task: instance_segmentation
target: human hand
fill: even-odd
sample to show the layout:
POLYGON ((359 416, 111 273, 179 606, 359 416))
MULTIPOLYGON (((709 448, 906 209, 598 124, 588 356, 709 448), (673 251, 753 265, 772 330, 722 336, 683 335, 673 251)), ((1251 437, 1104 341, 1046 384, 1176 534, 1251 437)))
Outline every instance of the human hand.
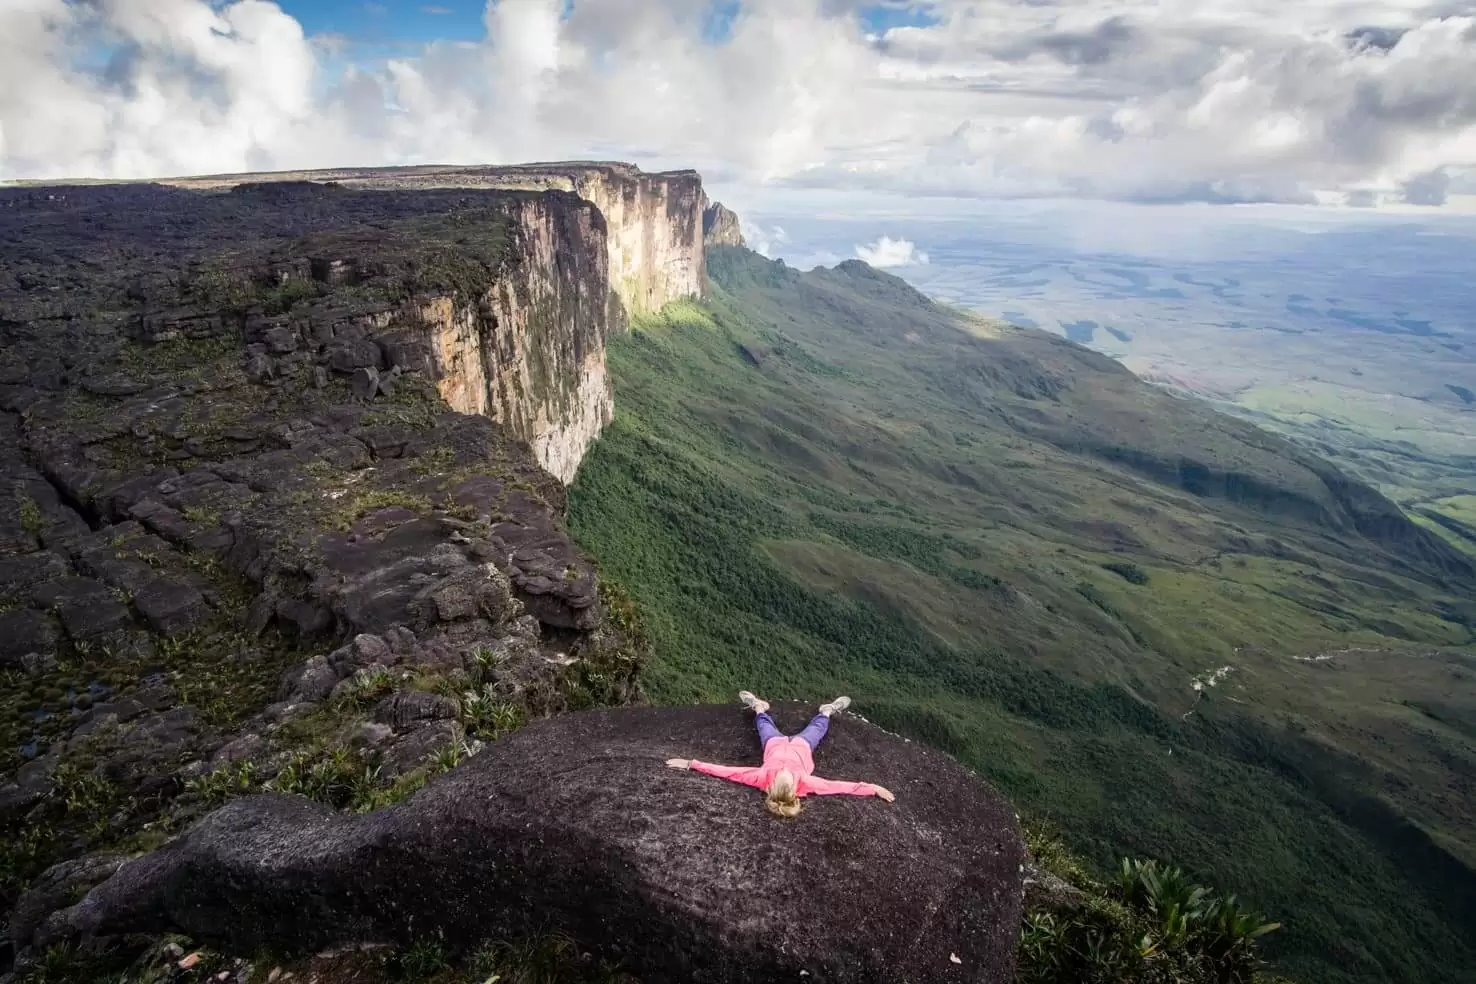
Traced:
POLYGON ((874 795, 886 802, 890 803, 895 801, 895 795, 889 790, 883 787, 877 786, 874 795))
POLYGON ((690 769, 690 760, 676 758, 665 761, 667 766, 674 769, 685 770, 690 769))

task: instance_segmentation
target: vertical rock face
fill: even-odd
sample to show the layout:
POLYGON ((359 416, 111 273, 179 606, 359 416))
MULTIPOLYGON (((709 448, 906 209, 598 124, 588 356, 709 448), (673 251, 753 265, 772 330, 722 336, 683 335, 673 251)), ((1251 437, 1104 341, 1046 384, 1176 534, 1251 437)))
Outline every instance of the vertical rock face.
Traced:
POLYGON ((605 216, 609 229, 610 278, 613 288, 630 314, 653 313, 670 301, 703 295, 705 280, 703 217, 707 202, 698 173, 690 171, 646 175, 636 169, 612 166, 587 169, 576 179, 575 192, 594 203, 605 216))
POLYGON ((521 198, 512 208, 511 247, 503 273, 476 301, 447 295, 422 301, 418 315, 426 326, 438 391, 455 411, 492 417, 530 443, 543 467, 566 484, 572 481, 586 448, 613 417, 613 402, 606 369, 605 343, 611 320, 620 316, 610 301, 605 221, 590 205, 561 194, 521 198))
POLYGON ((746 243, 742 234, 738 216, 721 203, 713 203, 705 212, 703 217, 704 243, 705 247, 726 246, 744 247, 746 243))
POLYGON ((605 367, 605 339, 631 316, 654 313, 671 301, 702 296, 706 278, 704 240, 715 234, 721 244, 742 244, 735 214, 719 205, 709 210, 700 175, 692 170, 648 174, 629 164, 576 162, 499 167, 424 167, 287 172, 173 180, 172 185, 199 190, 215 190, 262 182, 315 181, 374 190, 500 190, 542 193, 520 196, 512 218, 512 251, 495 284, 474 304, 451 293, 418 301, 418 322, 428 330, 431 358, 440 393, 456 411, 492 416, 531 444, 540 463, 563 482, 572 482, 585 450, 613 415, 613 398, 605 367))
POLYGON ((559 190, 572 192, 593 203, 605 217, 608 229, 609 274, 612 286, 628 314, 651 313, 673 300, 703 295, 705 280, 704 217, 709 205, 699 173, 692 171, 645 173, 633 165, 615 162, 561 162, 497 167, 475 166, 423 166, 396 168, 365 168, 245 174, 169 180, 171 185, 202 190, 230 188, 248 182, 285 181, 330 181, 342 186, 375 189, 493 189, 535 191, 559 190))

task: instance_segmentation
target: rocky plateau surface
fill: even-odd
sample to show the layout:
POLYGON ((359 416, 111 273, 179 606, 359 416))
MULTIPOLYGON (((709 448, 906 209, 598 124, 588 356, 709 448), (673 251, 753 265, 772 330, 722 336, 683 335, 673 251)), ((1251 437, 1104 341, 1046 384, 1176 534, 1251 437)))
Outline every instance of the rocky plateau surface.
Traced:
POLYGON ((536 439, 518 420, 578 393, 578 366, 596 351, 610 311, 602 215, 567 192, 362 191, 288 182, 211 194, 147 185, 0 190, 0 474, 0 905, 6 909, 51 863, 100 850, 143 851, 181 830, 212 805, 253 789, 293 792, 360 813, 396 802, 502 733, 546 713, 630 699, 640 650, 625 612, 563 532, 564 485, 539 463, 536 439), (487 390, 507 413, 463 414, 449 406, 437 306, 485 329, 479 354, 508 384, 487 390))
MULTIPOLYGON (((691 756, 718 762, 748 762, 760 754, 751 714, 738 706, 589 711, 539 722, 495 744, 400 805, 355 819, 293 797, 261 795, 230 802, 164 848, 133 861, 101 860, 73 881, 102 881, 79 900, 57 891, 64 879, 44 884, 25 899, 16 922, 17 942, 27 947, 117 933, 178 931, 232 953, 300 953, 352 943, 439 940, 458 951, 498 938, 533 934, 550 921, 583 947, 654 984, 805 980, 837 982, 1009 982, 1013 977, 1025 850, 1012 806, 950 758, 850 717, 838 720, 816 758, 827 775, 872 778, 897 792, 894 805, 872 798, 816 797, 796 821, 781 822, 764 812, 757 791, 662 765, 666 757, 691 756)), ((775 708, 780 724, 797 731, 812 709, 790 703, 775 708)))

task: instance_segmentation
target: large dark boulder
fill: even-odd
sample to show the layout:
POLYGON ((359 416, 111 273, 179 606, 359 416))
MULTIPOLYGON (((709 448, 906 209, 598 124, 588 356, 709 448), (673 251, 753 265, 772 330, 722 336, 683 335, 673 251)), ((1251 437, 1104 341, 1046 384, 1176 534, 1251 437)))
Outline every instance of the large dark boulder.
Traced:
MULTIPOLYGON (((460 948, 556 925, 596 954, 620 960, 646 983, 802 980, 825 982, 1009 982, 1013 977, 1024 851, 1012 806, 950 758, 853 718, 838 720, 816 760, 823 776, 877 781, 897 793, 896 804, 853 797, 811 798, 800 818, 784 822, 767 814, 755 790, 662 765, 669 756, 741 763, 759 758, 749 713, 731 706, 594 711, 544 720, 500 741, 398 807, 359 817, 340 815, 302 799, 277 795, 241 799, 207 816, 185 836, 123 867, 78 904, 41 921, 33 914, 16 943, 36 947, 66 936, 173 930, 242 955, 264 947, 288 955, 348 942, 407 942, 440 937, 460 948)), ((798 731, 809 709, 792 704, 776 710, 781 725, 798 731)))

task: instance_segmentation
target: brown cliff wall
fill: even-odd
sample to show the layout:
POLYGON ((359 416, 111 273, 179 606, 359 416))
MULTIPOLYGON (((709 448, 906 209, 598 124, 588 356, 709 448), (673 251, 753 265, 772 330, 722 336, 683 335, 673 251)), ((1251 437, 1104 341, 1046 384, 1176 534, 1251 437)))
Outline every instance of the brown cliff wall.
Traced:
POLYGON ((457 411, 490 416, 530 443, 543 466, 565 483, 572 481, 585 450, 613 415, 613 398, 605 367, 605 341, 610 330, 622 328, 629 316, 653 313, 671 301, 702 296, 705 283, 704 214, 709 205, 698 173, 686 171, 647 174, 628 164, 575 162, 498 167, 423 167, 286 172, 175 179, 169 184, 196 190, 221 190, 263 182, 312 181, 373 190, 496 190, 543 193, 510 196, 510 252, 493 285, 473 301, 450 293, 424 298, 394 316, 401 327, 417 325, 427 341, 438 389, 457 411))
POLYGON ((610 300, 606 225, 601 215, 584 202, 567 195, 522 196, 509 206, 510 250, 494 282, 473 299, 447 294, 418 301, 414 312, 428 346, 438 390, 449 405, 458 412, 490 416, 529 443, 542 466, 566 484, 572 481, 586 449, 613 415, 613 402, 606 370, 605 348, 609 326, 620 314, 610 300))

